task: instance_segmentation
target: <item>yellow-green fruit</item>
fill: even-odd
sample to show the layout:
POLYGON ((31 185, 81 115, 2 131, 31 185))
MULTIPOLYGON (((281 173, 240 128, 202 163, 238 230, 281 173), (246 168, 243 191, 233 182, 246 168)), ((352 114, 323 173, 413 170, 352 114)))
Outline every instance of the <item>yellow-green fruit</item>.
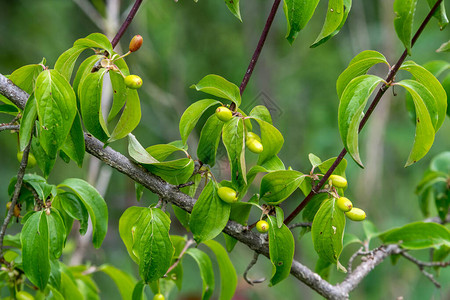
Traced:
POLYGON ((231 110, 225 107, 221 106, 216 109, 215 113, 218 119, 224 122, 226 122, 233 118, 232 112, 231 110))
POLYGON ((35 299, 32 295, 27 292, 23 291, 19 291, 16 295, 16 299, 19 300, 31 300, 35 299))
POLYGON ((338 208, 344 212, 346 212, 350 211, 353 207, 352 203, 348 198, 344 197, 340 197, 337 201, 337 204, 338 208))
POLYGON ((138 89, 142 86, 143 82, 141 78, 139 76, 135 75, 129 75, 125 77, 125 83, 128 88, 133 89, 138 89))
POLYGON ((256 134, 252 132, 248 131, 250 132, 247 132, 246 136, 246 140, 254 139, 258 141, 259 142, 261 142, 261 138, 256 134))
MULTIPOLYGON (((33 167, 36 165, 36 159, 32 153, 29 153, 28 159, 28 163, 27 166, 32 168, 33 167)), ((17 154, 17 158, 19 162, 21 162, 23 157, 23 152, 18 152, 17 154)))
POLYGON ((256 229, 261 233, 265 233, 269 230, 269 226, 268 222, 264 221, 266 220, 261 220, 259 221, 258 221, 256 225, 256 229))
POLYGON ((363 221, 366 217, 366 213, 361 209, 353 207, 350 211, 345 213, 347 217, 351 220, 356 221, 363 221))
POLYGON ((237 200, 236 191, 228 187, 222 187, 218 189, 218 195, 220 198, 222 200, 228 203, 235 203, 237 200))
POLYGON ((347 181, 344 177, 337 175, 331 175, 329 178, 329 179, 332 183, 332 185, 338 188, 345 188, 347 185, 347 181))
POLYGON ((129 50, 130 52, 134 52, 138 50, 141 46, 143 42, 143 39, 141 35, 135 35, 130 42, 129 46, 129 50))
POLYGON ((165 298, 163 294, 159 293, 154 295, 153 300, 165 300, 165 298))
POLYGON ((263 150, 263 145, 258 140, 254 139, 247 139, 246 141, 246 145, 249 150, 254 153, 258 154, 262 152, 263 150))

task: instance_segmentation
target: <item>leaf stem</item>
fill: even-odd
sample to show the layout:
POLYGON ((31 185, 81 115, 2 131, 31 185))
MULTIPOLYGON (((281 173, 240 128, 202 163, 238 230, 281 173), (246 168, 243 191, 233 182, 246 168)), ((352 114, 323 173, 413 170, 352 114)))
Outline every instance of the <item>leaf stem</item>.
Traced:
POLYGON ((180 263, 181 259, 189 247, 194 244, 194 240, 190 239, 186 242, 186 243, 184 247, 180 253, 178 257, 175 261, 169 268, 164 276, 165 277, 167 277, 170 272, 180 263))
MULTIPOLYGON (((391 68, 385 80, 388 84, 384 83, 378 91, 375 97, 364 116, 360 123, 359 128, 359 133, 361 131, 377 105, 386 91, 387 91, 390 86, 390 84, 394 79, 397 72, 407 56, 407 50, 405 49, 395 65, 391 68)), ((347 153, 347 151, 344 147, 334 162, 327 172, 322 178, 318 184, 313 187, 311 191, 289 216, 285 219, 284 223, 289 224, 303 209, 309 202, 312 198, 319 190, 325 183, 337 167, 347 153)), ((432 16, 439 6, 442 0, 438 0, 435 4, 431 9, 412 39, 411 44, 411 48, 415 44, 417 40, 432 17, 432 16)))

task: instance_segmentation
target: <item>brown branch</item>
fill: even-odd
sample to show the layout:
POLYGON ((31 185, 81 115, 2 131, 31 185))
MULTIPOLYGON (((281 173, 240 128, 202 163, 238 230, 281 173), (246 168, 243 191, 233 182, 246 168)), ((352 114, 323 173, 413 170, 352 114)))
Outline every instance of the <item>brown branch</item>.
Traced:
POLYGON ((169 268, 164 276, 165 277, 179 264, 183 256, 188 249, 191 245, 195 244, 194 240, 190 239, 188 239, 184 247, 180 253, 178 257, 175 261, 169 268))
POLYGON ((19 125, 3 124, 1 124, 0 127, 0 132, 2 131, 9 130, 13 130, 18 131, 20 127, 19 126, 19 125))
POLYGON ((252 280, 249 278, 248 277, 248 273, 251 269, 257 262, 259 255, 257 252, 255 252, 252 260, 247 267, 243 274, 243 277, 245 281, 249 284, 253 286, 255 284, 264 282, 267 279, 263 278, 252 280))
MULTIPOLYGON (((405 49, 403 53, 394 66, 390 70, 385 80, 389 84, 383 84, 378 91, 375 97, 364 116, 360 123, 359 128, 359 133, 361 131, 374 110, 384 94, 393 80, 401 65, 404 61, 407 55, 407 50, 405 49)), ((347 151, 344 147, 330 168, 317 185, 313 187, 311 191, 289 216, 285 219, 284 223, 289 224, 303 209, 307 205, 314 195, 325 183, 340 163, 344 157, 347 153, 347 151)), ((430 20, 432 16, 443 0, 437 0, 437 1, 428 14, 417 31, 412 39, 411 48, 415 44, 418 38, 421 34, 423 30, 430 20)))
POLYGON ((127 17, 117 33, 113 39, 111 43, 114 49, 116 47, 119 41, 131 23, 137 12, 143 0, 136 0, 127 17))

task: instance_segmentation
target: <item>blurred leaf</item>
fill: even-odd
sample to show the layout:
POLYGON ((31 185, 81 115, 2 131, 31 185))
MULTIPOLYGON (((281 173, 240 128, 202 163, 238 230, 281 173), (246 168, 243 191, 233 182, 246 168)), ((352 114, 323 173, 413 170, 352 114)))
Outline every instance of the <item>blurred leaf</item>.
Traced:
POLYGON ((206 110, 212 106, 220 104, 220 102, 216 100, 212 99, 205 99, 196 102, 189 106, 185 111, 180 119, 179 128, 180 133, 183 143, 186 144, 188 137, 200 118, 206 110))
POLYGON ((450 41, 444 43, 435 51, 438 52, 450 52, 450 41))
POLYGON ((239 4, 239 0, 225 0, 225 2, 228 8, 233 14, 234 15, 242 22, 241 16, 240 13, 239 4))
POLYGON ((286 38, 291 45, 293 43, 299 32, 301 30, 305 27, 311 18, 320 0, 285 0, 283 7, 284 11, 287 21, 287 31, 286 38))
POLYGON ((380 239, 387 244, 398 243, 402 248, 414 250, 429 248, 431 247, 436 248, 443 245, 450 246, 450 231, 445 227, 436 223, 432 223, 414 222, 401 227, 395 228, 384 232, 379 235, 380 239))
POLYGON ((397 35, 407 50, 408 54, 411 55, 411 44, 414 16, 416 8, 417 0, 394 0, 394 11, 396 15, 394 21, 394 25, 397 35))
POLYGON ((396 84, 403 87, 412 95, 416 110, 416 131, 414 144, 405 166, 406 167, 416 162, 426 155, 433 143, 435 134, 435 127, 438 120, 438 115, 436 109, 436 102, 433 96, 424 85, 414 80, 404 80, 396 84))
POLYGON ((241 99, 239 87, 220 76, 212 74, 210 74, 201 79, 198 83, 191 86, 191 88, 222 98, 230 100, 235 103, 238 108, 241 103, 241 99))
POLYGON ((336 206, 336 199, 330 199, 323 202, 313 221, 311 230, 314 247, 320 258, 336 264, 341 271, 346 272, 345 268, 339 263, 339 258, 343 248, 343 240, 345 224, 346 222, 344 213, 336 206))
MULTIPOLYGON (((442 1, 438 8, 433 15, 438 21, 440 29, 441 30, 442 30, 448 25, 449 21, 446 14, 444 1, 442 1)), ((436 1, 434 0, 427 0, 429 7, 431 8, 435 5, 436 1)))
POLYGON ((208 119, 203 127, 201 131, 200 138, 198 143, 197 154, 199 160, 204 164, 206 164, 212 167, 215 165, 216 156, 222 130, 225 123, 218 119, 216 115, 212 114, 208 119))
POLYGON ((450 151, 446 151, 441 153, 437 155, 431 160, 430 167, 431 170, 437 172, 442 172, 442 173, 450 175, 450 151))
POLYGON ((215 238, 223 230, 226 225, 230 215, 230 204, 223 201, 217 196, 217 187, 213 181, 209 181, 203 190, 195 204, 191 213, 191 219, 190 217, 189 227, 193 234, 195 240, 198 244, 205 241, 215 238))
POLYGON ((212 296, 214 289, 215 285, 214 280, 214 276, 212 264, 210 258, 203 252, 198 249, 194 248, 189 248, 185 253, 189 255, 196 261, 198 265, 200 270, 200 274, 203 281, 202 296, 202 300, 208 299, 212 296))
POLYGON ((216 256, 219 267, 221 279, 221 283, 220 294, 219 300, 232 300, 236 289, 238 281, 236 271, 226 251, 221 244, 213 240, 205 241, 205 245, 209 247, 213 251, 216 256))
POLYGON ((136 281, 132 276, 119 269, 107 264, 103 264, 98 269, 108 275, 115 283, 119 290, 122 299, 132 299, 133 291, 136 281))
POLYGON ((362 75, 351 80, 344 90, 341 97, 339 107, 338 116, 339 130, 343 144, 357 164, 363 167, 359 154, 358 139, 358 135, 359 125, 363 115, 363 111, 370 96, 376 87, 383 80, 377 76, 371 75, 362 75))
POLYGON ((283 224, 281 228, 278 228, 275 217, 269 216, 268 221, 270 225, 268 234, 269 238, 269 247, 270 259, 273 265, 272 270, 272 276, 270 282, 270 286, 273 286, 287 278, 289 276, 291 267, 293 261, 295 245, 294 239, 290 230, 283 224))
POLYGON ((364 232, 365 235, 367 240, 370 242, 371 239, 378 236, 380 233, 376 227, 372 222, 368 220, 364 220, 362 223, 364 232))
POLYGON ((355 243, 358 244, 363 245, 363 242, 355 235, 351 233, 344 233, 343 242, 343 248, 347 247, 348 245, 355 244, 355 243))
POLYGON ((330 262, 323 259, 319 257, 316 263, 315 267, 315 271, 322 279, 327 280, 329 279, 329 275, 331 267, 332 264, 330 262))
POLYGON ((275 171, 267 174, 262 178, 261 182, 260 191, 261 199, 267 202, 272 205, 276 205, 280 203, 291 195, 299 186, 306 176, 300 172, 292 170, 282 170, 280 171, 275 171))
POLYGON ((70 189, 83 203, 89 213, 92 222, 93 230, 93 244, 95 248, 99 248, 102 243, 107 231, 108 221, 108 211, 106 203, 102 197, 95 188, 85 181, 77 178, 68 178, 58 185, 58 189, 64 187, 70 189))

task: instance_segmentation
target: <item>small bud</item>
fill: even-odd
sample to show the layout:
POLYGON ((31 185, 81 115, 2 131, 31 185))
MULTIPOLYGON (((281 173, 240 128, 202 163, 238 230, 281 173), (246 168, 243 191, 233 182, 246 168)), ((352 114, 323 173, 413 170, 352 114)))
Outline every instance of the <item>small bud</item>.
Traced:
POLYGON ((130 52, 134 52, 138 50, 141 46, 143 42, 143 39, 141 35, 135 35, 132 39, 129 45, 129 50, 130 52))

